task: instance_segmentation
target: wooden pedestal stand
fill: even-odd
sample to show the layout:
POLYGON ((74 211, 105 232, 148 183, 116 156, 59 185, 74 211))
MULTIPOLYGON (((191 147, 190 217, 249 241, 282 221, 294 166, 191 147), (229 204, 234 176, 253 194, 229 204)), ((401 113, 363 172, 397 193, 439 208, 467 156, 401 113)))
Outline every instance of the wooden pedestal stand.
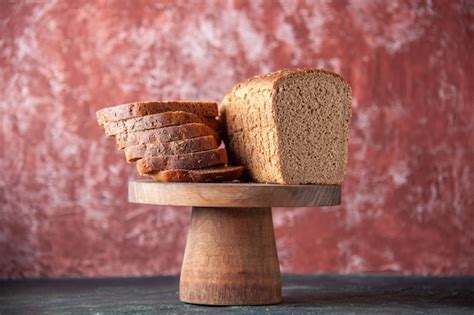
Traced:
POLYGON ((298 207, 338 205, 340 201, 340 186, 332 185, 283 185, 244 183, 161 183, 145 180, 129 182, 129 202, 163 205, 192 206, 192 217, 186 245, 180 279, 180 300, 188 303, 212 305, 251 305, 274 304, 281 302, 281 278, 273 228, 271 207, 298 207))

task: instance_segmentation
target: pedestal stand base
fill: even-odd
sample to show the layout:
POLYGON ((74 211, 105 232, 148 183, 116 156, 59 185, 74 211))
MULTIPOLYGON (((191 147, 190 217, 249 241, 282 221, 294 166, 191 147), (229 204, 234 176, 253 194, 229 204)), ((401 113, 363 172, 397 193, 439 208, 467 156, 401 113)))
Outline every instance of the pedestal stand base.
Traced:
POLYGON ((337 185, 295 185, 244 183, 161 183, 148 180, 129 181, 129 201, 150 204, 184 206, 192 206, 192 220, 188 235, 180 281, 180 300, 189 303, 211 305, 254 305, 275 304, 281 302, 281 279, 273 229, 271 207, 309 207, 339 205, 341 198, 341 187, 337 185))
POLYGON ((180 300, 187 303, 213 305, 254 305, 275 304, 281 302, 281 280, 273 227, 271 208, 223 208, 193 207, 191 224, 188 234, 180 280, 180 300))

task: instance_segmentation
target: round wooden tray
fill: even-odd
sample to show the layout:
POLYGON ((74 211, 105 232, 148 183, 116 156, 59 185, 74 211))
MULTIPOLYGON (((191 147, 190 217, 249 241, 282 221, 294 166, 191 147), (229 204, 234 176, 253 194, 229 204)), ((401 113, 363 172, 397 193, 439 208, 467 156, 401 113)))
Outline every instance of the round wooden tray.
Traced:
POLYGON ((255 305, 281 303, 281 278, 273 228, 271 207, 302 207, 339 205, 341 197, 341 188, 337 185, 288 185, 245 183, 162 183, 148 180, 129 181, 129 202, 163 205, 184 206, 192 206, 191 224, 188 233, 181 272, 179 297, 182 302, 209 305, 255 305))
POLYGON ((297 207, 332 206, 340 204, 341 196, 341 187, 337 185, 291 185, 243 183, 162 183, 149 180, 134 180, 129 182, 129 193, 128 198, 130 202, 161 205, 205 207, 297 207))

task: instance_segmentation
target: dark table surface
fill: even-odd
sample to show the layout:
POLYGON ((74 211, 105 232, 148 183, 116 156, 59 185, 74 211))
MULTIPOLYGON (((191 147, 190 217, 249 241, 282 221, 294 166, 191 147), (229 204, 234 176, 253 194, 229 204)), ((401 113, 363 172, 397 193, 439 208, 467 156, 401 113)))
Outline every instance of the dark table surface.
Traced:
POLYGON ((177 314, 208 313, 213 314, 230 313, 305 314, 436 314, 474 314, 474 277, 411 277, 380 275, 306 275, 302 276, 283 276, 283 303, 278 305, 251 307, 210 307, 181 303, 178 299, 178 277, 128 278, 82 279, 0 281, 0 314, 36 314, 40 313, 67 314, 177 314))

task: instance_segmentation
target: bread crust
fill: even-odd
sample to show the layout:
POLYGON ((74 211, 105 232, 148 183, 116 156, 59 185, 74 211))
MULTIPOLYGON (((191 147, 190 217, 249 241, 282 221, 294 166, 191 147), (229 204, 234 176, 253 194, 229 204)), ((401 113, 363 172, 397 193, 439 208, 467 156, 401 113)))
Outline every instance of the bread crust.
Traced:
POLYGON ((109 122, 122 120, 154 114, 172 111, 181 111, 193 113, 200 116, 209 117, 214 117, 218 116, 217 103, 213 102, 174 101, 143 101, 141 102, 137 102, 118 105, 111 107, 104 108, 96 112, 97 121, 102 126, 109 122))
POLYGON ((150 174, 151 173, 164 170, 177 169, 196 169, 209 167, 217 165, 222 165, 227 164, 227 154, 225 148, 220 148, 216 149, 186 154, 176 155, 166 155, 144 158, 137 161, 137 170, 140 175, 150 174))
POLYGON ((228 94, 230 94, 241 85, 245 84, 250 83, 254 84, 255 82, 268 83, 274 83, 281 79, 291 76, 295 75, 299 75, 313 73, 322 73, 327 74, 333 76, 346 83, 350 87, 347 81, 338 74, 324 69, 302 68, 286 68, 288 69, 283 69, 267 74, 263 75, 259 75, 252 77, 241 83, 236 84, 233 88, 228 94))
POLYGON ((241 177, 243 170, 243 166, 220 166, 222 167, 204 168, 205 169, 192 170, 178 169, 161 171, 150 174, 149 176, 159 181, 164 182, 216 182, 231 181, 239 179, 241 177))

